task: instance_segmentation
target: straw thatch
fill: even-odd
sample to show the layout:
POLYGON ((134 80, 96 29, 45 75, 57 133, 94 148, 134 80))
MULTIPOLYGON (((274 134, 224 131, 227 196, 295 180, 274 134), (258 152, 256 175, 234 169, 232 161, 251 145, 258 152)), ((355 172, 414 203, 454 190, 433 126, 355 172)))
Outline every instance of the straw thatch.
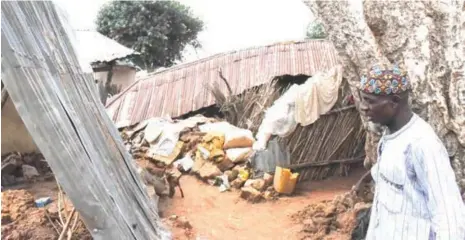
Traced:
MULTIPOLYGON (((275 100, 279 98, 283 89, 287 89, 286 87, 278 86, 278 82, 274 80, 268 84, 265 84, 249 89, 238 95, 231 95, 231 93, 227 96, 221 91, 217 83, 207 86, 215 97, 216 103, 225 117, 225 120, 238 127, 248 129, 255 133, 256 133, 263 119, 266 109, 272 105, 275 100)), ((224 79, 226 85, 228 85, 226 80, 224 79)))
POLYGON ((291 154, 291 168, 300 172, 300 179, 310 179, 315 180, 334 175, 347 175, 351 165, 355 163, 362 163, 364 156, 365 130, 363 129, 359 115, 357 111, 354 107, 347 107, 345 108, 338 108, 322 116, 314 124, 304 127, 298 126, 292 134, 281 141, 286 143, 289 146, 291 154))
MULTIPOLYGON (((280 141, 284 143, 289 147, 291 155, 291 168, 301 173, 300 180, 309 179, 315 180, 334 175, 347 175, 351 165, 363 162, 364 150, 365 132, 362 126, 360 117, 357 111, 353 106, 343 107, 341 100, 339 100, 330 112, 322 116, 314 124, 304 127, 298 126, 295 131, 285 138, 280 138, 280 141)), ((239 95, 233 96, 227 96, 219 90, 218 84, 207 86, 215 97, 218 106, 228 122, 242 128, 246 128, 256 133, 264 117, 265 110, 288 89, 289 84, 285 85, 276 78, 274 81, 248 90, 239 95)), ((339 98, 343 99, 343 94, 341 90, 339 98)), ((226 79, 222 80, 227 84, 226 79)))

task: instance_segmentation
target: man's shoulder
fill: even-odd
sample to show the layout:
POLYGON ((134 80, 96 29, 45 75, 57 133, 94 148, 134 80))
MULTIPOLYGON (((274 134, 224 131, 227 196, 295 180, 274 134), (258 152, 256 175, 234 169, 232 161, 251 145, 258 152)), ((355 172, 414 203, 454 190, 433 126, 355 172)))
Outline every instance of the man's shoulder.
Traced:
POLYGON ((444 147, 443 143, 442 142, 430 124, 420 117, 417 117, 417 119, 413 127, 414 129, 411 136, 411 143, 413 147, 418 148, 440 148, 444 147))

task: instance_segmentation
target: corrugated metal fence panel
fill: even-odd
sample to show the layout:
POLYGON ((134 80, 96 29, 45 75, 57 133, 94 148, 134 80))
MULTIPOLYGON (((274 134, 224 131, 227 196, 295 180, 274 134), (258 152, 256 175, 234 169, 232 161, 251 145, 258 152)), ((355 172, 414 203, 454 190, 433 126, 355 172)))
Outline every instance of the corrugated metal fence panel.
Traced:
POLYGON ((95 239, 167 239, 166 232, 162 230, 156 207, 148 196, 141 178, 136 171, 134 162, 123 146, 121 137, 106 113, 97 96, 92 82, 83 73, 69 38, 71 30, 63 26, 63 19, 51 1, 6 1, 1 3, 2 65, 2 79, 19 114, 35 142, 51 167, 59 183, 61 184, 95 239))

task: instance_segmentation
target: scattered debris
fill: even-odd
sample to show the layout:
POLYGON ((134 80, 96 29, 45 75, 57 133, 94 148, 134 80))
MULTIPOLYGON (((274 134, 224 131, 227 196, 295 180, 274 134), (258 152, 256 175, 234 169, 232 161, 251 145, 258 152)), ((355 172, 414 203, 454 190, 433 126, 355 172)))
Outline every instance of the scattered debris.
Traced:
POLYGON ((2 186, 9 186, 23 183, 38 180, 41 178, 45 179, 49 179, 53 178, 51 170, 41 153, 32 153, 22 154, 15 152, 11 152, 13 153, 3 154, 2 159, 1 182, 2 186))
POLYGON ((32 178, 36 177, 40 176, 36 168, 32 166, 25 164, 23 166, 22 164, 22 169, 24 178, 29 179, 34 179, 32 178))
POLYGON ((183 170, 181 171, 187 172, 193 168, 194 162, 192 158, 188 153, 186 156, 179 160, 174 163, 174 166, 178 168, 178 169, 180 168, 183 170))
MULTIPOLYGON (((66 215, 67 210, 64 208, 62 209, 55 204, 51 204, 47 206, 38 208, 35 204, 34 197, 28 192, 24 190, 8 190, 2 192, 2 239, 9 240, 34 239, 43 240, 54 239, 58 239, 63 230, 60 223, 60 216, 66 215), (57 208, 54 210, 51 208, 57 208)), ((76 216, 73 220, 73 225, 69 227, 67 233, 71 233, 74 238, 72 239, 93 239, 81 220, 76 216)), ((68 220, 72 219, 70 215, 67 219, 68 220)))
MULTIPOLYGON (((220 192, 227 191, 233 189, 241 190, 241 196, 253 202, 265 199, 276 199, 280 189, 270 191, 266 189, 273 185, 275 165, 289 165, 289 152, 283 149, 275 139, 271 140, 269 144, 270 148, 260 152, 257 159, 256 151, 252 149, 255 140, 251 131, 236 127, 226 122, 200 116, 196 116, 183 120, 173 120, 166 118, 152 119, 143 124, 139 124, 131 128, 122 129, 122 136, 128 149, 135 159, 140 172, 149 188, 154 188, 156 195, 160 197, 166 196, 173 197, 177 187, 181 193, 181 197, 184 197, 179 180, 183 174, 188 173, 194 174, 204 181, 218 187, 220 192), (256 163, 253 167, 251 162, 254 158, 256 163), (272 161, 271 165, 265 162, 272 161), (255 171, 256 166, 259 170, 255 171), (252 191, 248 188, 256 190, 252 191)), ((295 186, 296 176, 292 176, 295 186)))

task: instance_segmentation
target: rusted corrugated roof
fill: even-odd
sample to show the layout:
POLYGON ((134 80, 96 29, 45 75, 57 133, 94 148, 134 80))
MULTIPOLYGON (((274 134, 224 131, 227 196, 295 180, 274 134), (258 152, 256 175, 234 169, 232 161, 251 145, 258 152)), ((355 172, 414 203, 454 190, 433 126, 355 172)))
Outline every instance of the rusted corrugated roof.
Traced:
POLYGON ((286 75, 296 75, 301 74, 312 75, 318 71, 329 69, 338 64, 337 54, 332 44, 323 40, 310 40, 302 42, 290 42, 261 47, 256 47, 242 50, 219 54, 193 62, 180 65, 152 74, 140 79, 120 94, 112 98, 107 105, 107 112, 118 127, 122 127, 134 124, 152 117, 168 116, 175 117, 214 104, 214 97, 205 86, 219 80, 219 85, 224 92, 227 88, 220 78, 218 72, 220 68, 223 74, 228 81, 234 93, 238 94, 249 88, 265 83, 277 76, 286 75))

